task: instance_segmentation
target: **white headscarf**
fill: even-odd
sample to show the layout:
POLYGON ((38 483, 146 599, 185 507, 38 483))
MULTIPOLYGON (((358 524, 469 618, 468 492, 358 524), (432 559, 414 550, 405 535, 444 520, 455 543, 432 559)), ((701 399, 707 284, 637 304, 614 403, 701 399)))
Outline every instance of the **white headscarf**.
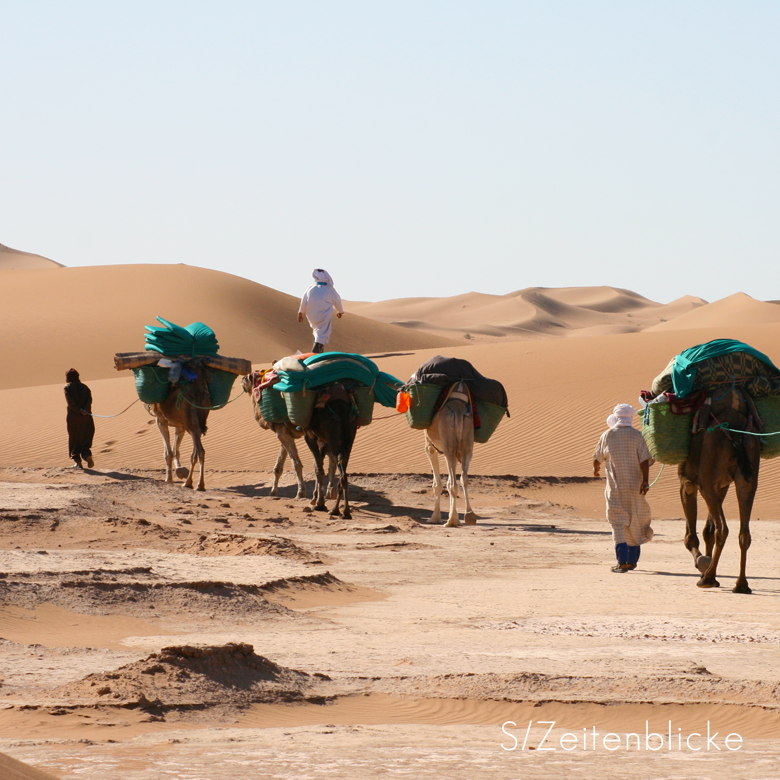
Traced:
POLYGON ((324 283, 333 286, 333 281, 331 277, 327 271, 320 268, 318 268, 313 271, 312 275, 315 281, 319 283, 324 283))
POLYGON ((607 424, 609 428, 626 426, 630 428, 633 424, 633 418, 636 413, 634 407, 628 404, 617 404, 613 410, 613 412, 607 419, 607 424))

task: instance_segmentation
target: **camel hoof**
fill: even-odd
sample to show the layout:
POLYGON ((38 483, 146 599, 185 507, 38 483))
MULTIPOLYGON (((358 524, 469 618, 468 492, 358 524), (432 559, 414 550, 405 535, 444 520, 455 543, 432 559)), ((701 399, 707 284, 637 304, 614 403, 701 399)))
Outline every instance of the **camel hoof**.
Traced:
POLYGON ((195 489, 198 491, 205 492, 205 486, 199 486, 195 489))
POLYGON ((457 520, 452 520, 448 521, 445 525, 445 527, 458 527, 462 524, 456 519, 457 520))
POLYGON ((695 563, 696 568, 703 574, 705 573, 711 564, 712 560, 711 556, 704 555, 700 555, 697 559, 695 563))
POLYGON ((703 588, 715 588, 720 587, 720 583, 714 579, 705 579, 702 577, 697 584, 698 587, 703 588))
POLYGON ((328 511, 326 506, 324 504, 322 505, 314 505, 313 507, 314 511, 324 512, 328 511))
POLYGON ((186 479, 189 475, 189 470, 185 467, 181 466, 176 469, 175 473, 177 478, 182 479, 186 479))
MULTIPOLYGON (((306 499, 306 495, 305 491, 299 491, 296 495, 296 499, 306 499)), ((271 495, 276 495, 276 493, 272 493, 271 495)))
POLYGON ((346 520, 351 520, 352 518, 352 516, 350 512, 346 512, 342 514, 341 517, 346 520))
POLYGON ((746 595, 752 594, 752 590, 749 586, 747 582, 740 582, 738 581, 732 591, 733 593, 748 594, 746 595))
POLYGON ((464 515, 464 521, 466 525, 476 525, 477 521, 477 515, 473 512, 469 512, 464 515))
POLYGON ((191 483, 184 483, 182 487, 188 489, 193 489, 193 484, 191 483))

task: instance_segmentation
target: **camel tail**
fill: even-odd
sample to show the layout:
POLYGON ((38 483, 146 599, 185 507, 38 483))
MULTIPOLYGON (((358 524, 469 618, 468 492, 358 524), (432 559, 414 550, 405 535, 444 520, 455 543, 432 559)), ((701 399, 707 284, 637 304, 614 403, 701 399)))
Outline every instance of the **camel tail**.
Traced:
POLYGON ((752 479, 754 471, 752 462, 746 448, 744 435, 740 434, 733 434, 733 441, 736 457, 738 467, 745 479, 749 481, 752 479))

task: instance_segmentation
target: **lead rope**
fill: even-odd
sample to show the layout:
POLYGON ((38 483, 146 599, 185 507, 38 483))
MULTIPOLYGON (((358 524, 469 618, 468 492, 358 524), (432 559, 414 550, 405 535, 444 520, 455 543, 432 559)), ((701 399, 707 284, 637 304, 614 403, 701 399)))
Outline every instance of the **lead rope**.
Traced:
POLYGON ((664 470, 666 464, 661 464, 661 468, 658 474, 653 482, 649 484, 648 489, 649 490, 660 478, 664 470))
POLYGON ((118 417, 125 412, 141 399, 138 398, 119 413, 112 415, 103 415, 93 414, 87 411, 85 414, 92 417, 98 418, 102 418, 106 419, 118 417))

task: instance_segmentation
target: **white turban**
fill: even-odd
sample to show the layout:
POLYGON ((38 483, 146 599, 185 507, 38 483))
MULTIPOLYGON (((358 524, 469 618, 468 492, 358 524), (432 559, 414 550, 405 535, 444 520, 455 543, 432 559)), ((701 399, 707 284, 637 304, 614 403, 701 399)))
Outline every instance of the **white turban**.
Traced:
POLYGON ((324 283, 333 286, 333 281, 331 277, 327 271, 320 268, 318 268, 313 271, 312 275, 315 281, 319 283, 324 283))
POLYGON ((615 406, 612 413, 607 419, 607 424, 609 428, 624 426, 632 426, 633 422, 633 418, 636 413, 634 407, 628 404, 619 404, 615 406))

